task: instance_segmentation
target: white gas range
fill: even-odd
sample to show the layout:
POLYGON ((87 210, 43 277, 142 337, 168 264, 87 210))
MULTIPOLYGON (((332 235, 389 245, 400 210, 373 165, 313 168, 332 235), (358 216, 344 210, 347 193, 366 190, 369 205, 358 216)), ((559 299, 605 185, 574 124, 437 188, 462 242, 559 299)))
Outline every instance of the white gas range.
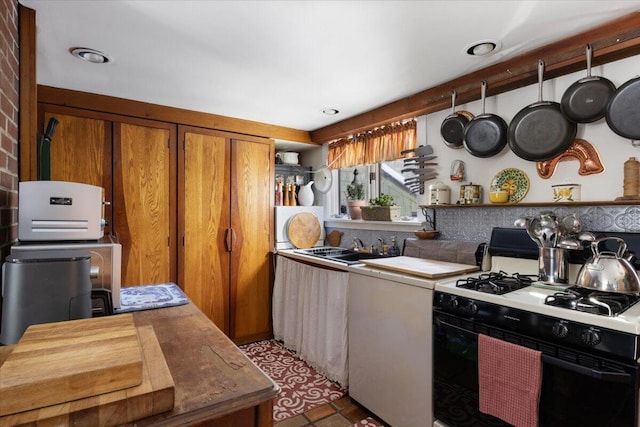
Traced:
MULTIPOLYGON (((438 426, 507 426, 500 420, 480 412, 478 404, 478 338, 481 334, 540 351, 543 364, 542 386, 538 413, 540 426, 579 425, 583 426, 638 425, 638 390, 640 386, 640 372, 636 361, 640 355, 640 303, 637 296, 618 294, 628 307, 616 315, 608 315, 610 308, 603 308, 601 302, 588 307, 590 291, 570 287, 582 264, 569 264, 568 286, 548 285, 537 282, 538 262, 534 257, 538 249, 522 229, 494 229, 489 249, 492 254, 491 271, 479 274, 439 281, 435 286, 433 306, 434 347, 434 417, 438 426), (513 277, 522 276, 523 286, 499 295, 483 287, 487 276, 492 276, 488 281, 492 287, 499 282, 492 275, 504 271, 509 287, 513 277), (569 308, 544 303, 561 301, 567 294, 572 298, 577 292, 585 303, 569 303, 569 308), (511 249, 515 256, 508 256, 511 249)), ((611 307, 620 305, 614 300, 611 307)))

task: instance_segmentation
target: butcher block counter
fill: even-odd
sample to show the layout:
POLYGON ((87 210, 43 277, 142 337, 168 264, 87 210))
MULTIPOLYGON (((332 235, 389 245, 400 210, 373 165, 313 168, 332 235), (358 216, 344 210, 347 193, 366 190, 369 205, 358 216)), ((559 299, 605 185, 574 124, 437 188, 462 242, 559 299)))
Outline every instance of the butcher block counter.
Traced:
MULTIPOLYGON (((272 401, 279 391, 278 386, 246 357, 194 304, 134 312, 133 317, 136 328, 152 326, 175 385, 174 406, 171 411, 136 421, 133 426, 189 426, 194 425, 220 427, 236 426, 240 427, 251 426, 260 427, 273 425, 272 401)), ((98 425, 98 410, 73 414, 68 420, 68 425, 98 425)), ((0 347, 0 365, 10 355, 9 347, 0 347)))

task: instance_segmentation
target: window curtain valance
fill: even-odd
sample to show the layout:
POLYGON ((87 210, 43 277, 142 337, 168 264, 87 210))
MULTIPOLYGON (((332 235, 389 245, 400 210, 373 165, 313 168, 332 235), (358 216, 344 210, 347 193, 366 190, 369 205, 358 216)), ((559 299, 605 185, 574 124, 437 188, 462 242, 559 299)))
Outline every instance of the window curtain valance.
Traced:
POLYGON ((416 119, 399 123, 395 123, 357 134, 348 138, 343 138, 329 143, 328 158, 328 163, 332 169, 361 165, 393 160, 403 157, 401 151, 416 148, 417 144, 416 129, 416 119))

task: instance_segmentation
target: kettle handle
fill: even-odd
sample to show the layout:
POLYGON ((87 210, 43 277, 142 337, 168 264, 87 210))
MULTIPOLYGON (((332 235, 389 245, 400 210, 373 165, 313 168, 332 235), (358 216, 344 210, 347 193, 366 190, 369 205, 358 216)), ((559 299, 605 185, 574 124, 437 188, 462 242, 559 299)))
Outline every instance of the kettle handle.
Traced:
POLYGON ((619 258, 623 258, 624 255, 627 249, 627 244, 623 239, 616 237, 602 237, 604 238, 597 239, 591 243, 591 249, 595 258, 604 253, 610 253, 614 254, 619 258), (600 243, 610 240, 616 241, 620 244, 616 253, 609 251, 600 251, 599 248, 600 243))

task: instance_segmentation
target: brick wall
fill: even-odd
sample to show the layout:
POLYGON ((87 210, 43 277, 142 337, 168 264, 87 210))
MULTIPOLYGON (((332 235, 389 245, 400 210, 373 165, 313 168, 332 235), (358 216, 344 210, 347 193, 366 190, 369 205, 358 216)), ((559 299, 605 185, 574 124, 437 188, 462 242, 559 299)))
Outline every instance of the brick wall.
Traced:
POLYGON ((10 246, 17 238, 18 176, 18 130, 19 86, 19 59, 18 0, 0 0, 0 252, 3 261, 8 252, 10 246))

